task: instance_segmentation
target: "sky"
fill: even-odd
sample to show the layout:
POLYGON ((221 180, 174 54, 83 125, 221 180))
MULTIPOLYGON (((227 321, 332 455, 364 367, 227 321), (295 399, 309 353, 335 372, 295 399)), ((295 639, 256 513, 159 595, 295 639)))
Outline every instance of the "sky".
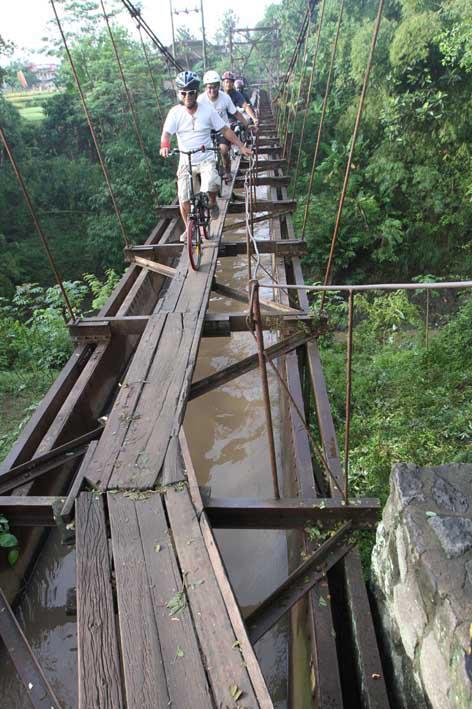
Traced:
MULTIPOLYGON (((16 0, 12 2, 0 0, 0 33, 5 39, 13 41, 18 48, 15 56, 29 57, 36 60, 40 59, 38 52, 42 46, 41 38, 47 35, 47 22, 54 16, 48 0, 16 0)), ((241 27, 250 27, 263 18, 265 7, 272 3, 268 0, 203 0, 203 4, 207 37, 211 40, 220 23, 223 13, 228 9, 234 9, 239 17, 241 27)), ((171 42, 171 27, 169 7, 169 0, 142 0, 142 16, 161 41, 168 46, 171 42)), ((200 14, 194 13, 174 15, 175 30, 181 25, 187 25, 199 39, 201 23, 200 14)), ((200 7, 200 0, 172 0, 173 10, 200 7)))

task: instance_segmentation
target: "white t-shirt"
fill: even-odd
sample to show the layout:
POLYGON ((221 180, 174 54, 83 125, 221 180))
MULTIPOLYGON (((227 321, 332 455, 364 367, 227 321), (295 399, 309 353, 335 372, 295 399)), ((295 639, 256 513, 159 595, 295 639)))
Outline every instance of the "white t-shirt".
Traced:
POLYGON ((234 115, 238 110, 235 106, 229 95, 220 90, 216 101, 211 101, 211 100, 206 92, 202 93, 198 98, 198 104, 207 104, 214 108, 227 125, 229 124, 229 115, 234 115))
MULTIPOLYGON (((176 134, 179 149, 185 151, 196 149, 203 145, 208 148, 212 148, 211 130, 219 131, 227 125, 214 109, 208 103, 197 104, 197 110, 192 114, 182 105, 174 106, 169 112, 164 123, 163 131, 172 135, 176 134)), ((206 159, 216 159, 213 150, 207 153, 201 152, 192 155, 192 165, 197 164, 206 159)), ((188 157, 180 155, 181 162, 186 161, 188 157)))

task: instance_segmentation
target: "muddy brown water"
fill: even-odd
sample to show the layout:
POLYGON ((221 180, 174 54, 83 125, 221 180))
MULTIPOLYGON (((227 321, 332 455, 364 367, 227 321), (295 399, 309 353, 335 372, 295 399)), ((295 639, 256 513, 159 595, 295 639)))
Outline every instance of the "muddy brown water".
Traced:
MULTIPOLYGON (((213 496, 271 497, 273 492, 259 373, 255 370, 190 403, 187 410, 184 426, 200 485, 209 487, 213 496)), ((57 533, 51 532, 27 590, 19 606, 17 616, 38 659, 64 707, 77 707, 77 638, 75 617, 68 617, 65 612, 67 590, 75 585, 75 550, 61 545, 57 533)), ((244 616, 252 610, 286 578, 288 567, 287 538, 285 532, 250 530, 216 530, 215 536, 236 595, 244 616)), ((256 651, 277 709, 287 707, 287 625, 282 621, 256 644, 256 651)), ((194 380, 207 375, 254 352, 254 341, 250 333, 235 333, 229 338, 202 338, 194 380)), ((29 706, 29 700, 9 658, 3 650, 0 654, 0 709, 22 709, 29 706)), ((247 281, 247 266, 245 257, 219 259, 217 279, 236 288, 244 289, 247 281)), ((273 417, 279 459, 279 392, 277 384, 269 374, 273 417)), ((213 295, 209 312, 242 311, 243 304, 213 295)), ((268 238, 268 223, 255 225, 258 238, 268 238)), ((226 240, 244 239, 244 229, 225 233, 226 240)), ((265 256, 261 263, 270 268, 270 256, 265 256)), ((227 219, 239 222, 241 216, 227 219)), ((266 299, 272 296, 261 292, 266 299)))

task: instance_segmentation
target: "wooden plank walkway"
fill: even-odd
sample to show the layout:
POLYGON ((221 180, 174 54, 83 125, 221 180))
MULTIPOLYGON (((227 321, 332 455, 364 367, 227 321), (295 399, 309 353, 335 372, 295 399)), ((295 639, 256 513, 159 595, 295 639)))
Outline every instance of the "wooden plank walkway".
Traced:
MULTIPOLYGON (((180 452, 179 436, 218 259, 218 248, 228 204, 225 200, 216 227, 216 238, 204 250, 199 272, 190 271, 187 253, 181 250, 174 277, 149 318, 100 439, 80 472, 99 493, 83 493, 76 502, 78 559, 77 600, 82 629, 79 639, 79 658, 89 658, 83 673, 79 709, 91 706, 89 696, 95 690, 95 706, 158 707, 269 707, 273 706, 249 641, 241 648, 242 619, 235 598, 220 590, 222 562, 217 579, 214 566, 219 555, 214 547, 211 558, 187 485, 186 471, 180 452), (111 633, 111 619, 117 623, 119 662, 106 667, 94 663, 91 648, 99 635, 111 650, 116 644, 111 633), (96 593, 84 594, 85 587, 109 590, 113 568, 117 611, 105 601, 103 625, 95 633, 96 593), (90 555, 95 543, 101 548, 100 561, 91 571, 90 555), (85 531, 90 508, 99 518, 85 531), (114 671, 118 665, 120 674, 118 680, 114 671)), ((232 185, 227 188, 227 198, 231 195, 232 185)))

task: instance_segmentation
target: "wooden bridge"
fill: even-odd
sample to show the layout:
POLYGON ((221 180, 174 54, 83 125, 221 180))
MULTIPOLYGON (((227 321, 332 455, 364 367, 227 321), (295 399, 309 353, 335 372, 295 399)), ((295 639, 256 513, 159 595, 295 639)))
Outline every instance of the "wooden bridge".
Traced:
POLYGON ((34 707, 61 706, 11 611, 10 603, 37 554, 45 528, 58 525, 66 538, 75 535, 77 559, 78 707, 130 707, 269 707, 274 706, 253 646, 286 613, 290 619, 290 684, 293 688, 302 666, 313 707, 389 707, 384 678, 359 556, 351 531, 375 526, 379 512, 378 500, 343 499, 344 477, 316 341, 325 324, 310 315, 307 296, 302 290, 278 291, 279 300, 261 302, 260 328, 277 333, 278 342, 265 350, 266 361, 276 361, 282 377, 284 447, 291 475, 277 474, 282 495, 269 499, 247 499, 242 489, 238 498, 212 498, 200 490, 182 425, 187 402, 261 365, 257 353, 202 380, 192 381, 201 337, 223 337, 252 328, 247 294, 216 280, 217 259, 257 250, 272 255, 272 274, 279 284, 303 285, 301 260, 306 244, 296 238, 291 215, 296 203, 288 198, 285 165, 266 93, 259 97, 260 131, 254 186, 267 187, 268 198, 253 201, 251 218, 269 221, 271 241, 247 242, 226 240, 225 218, 228 213, 247 214, 240 193, 249 164, 238 157, 233 162, 233 183, 222 188, 220 219, 212 224, 213 237, 204 250, 200 271, 193 272, 178 237, 183 227, 175 204, 168 207, 146 243, 126 250, 129 267, 99 316, 70 324, 77 348, 3 464, 0 477, 0 512, 25 530, 25 550, 18 563, 16 579, 1 597, 0 632, 34 707), (300 552, 287 580, 248 616, 243 618, 213 535, 214 528, 303 529, 307 523, 328 525, 336 532, 321 545, 313 545, 300 533, 300 552), (301 416, 307 382, 314 394, 322 449, 331 476, 314 459, 309 431, 301 416), (206 312, 214 290, 241 302, 241 312, 215 315, 206 312), (309 658, 303 665, 295 647, 307 643, 309 658))

